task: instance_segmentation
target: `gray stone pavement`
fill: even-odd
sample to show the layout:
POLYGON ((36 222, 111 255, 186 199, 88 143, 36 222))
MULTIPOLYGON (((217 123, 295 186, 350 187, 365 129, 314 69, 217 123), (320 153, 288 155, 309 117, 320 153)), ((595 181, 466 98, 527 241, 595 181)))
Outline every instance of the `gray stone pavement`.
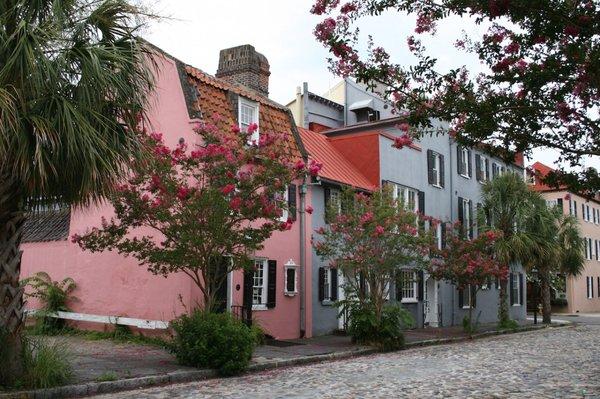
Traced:
POLYGON ((314 398, 396 397, 419 398, 431 397, 478 398, 565 398, 600 397, 600 325, 578 325, 569 327, 486 338, 455 344, 411 349, 404 351, 262 372, 229 379, 217 379, 107 395, 98 398, 314 398))

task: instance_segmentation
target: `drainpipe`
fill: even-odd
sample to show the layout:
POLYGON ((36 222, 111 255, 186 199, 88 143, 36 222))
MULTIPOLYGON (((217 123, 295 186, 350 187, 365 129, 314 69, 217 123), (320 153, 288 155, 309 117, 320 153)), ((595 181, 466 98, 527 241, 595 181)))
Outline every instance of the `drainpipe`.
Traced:
MULTIPOLYGON (((454 198, 453 175, 453 168, 452 170, 454 164, 453 159, 452 138, 448 135, 449 143, 449 160, 450 164, 448 170, 449 168, 450 175, 449 181, 450 185, 450 222, 453 223, 453 206, 454 198)), ((455 321, 455 291, 456 290, 452 289, 452 316, 451 325, 454 325, 455 321)))
POLYGON ((307 178, 305 174, 300 189, 300 202, 299 206, 300 224, 299 228, 300 232, 300 261, 299 274, 300 288, 299 292, 300 310, 300 336, 301 338, 305 337, 306 331, 306 320, 305 297, 305 286, 306 248, 306 215, 305 208, 306 208, 307 178))

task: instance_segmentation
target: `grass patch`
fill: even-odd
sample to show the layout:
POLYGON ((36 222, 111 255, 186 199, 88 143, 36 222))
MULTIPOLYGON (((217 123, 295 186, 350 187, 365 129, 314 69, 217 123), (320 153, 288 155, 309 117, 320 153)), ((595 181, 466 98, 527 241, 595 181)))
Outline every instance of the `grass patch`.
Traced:
POLYGON ((72 381, 73 375, 72 367, 70 362, 71 358, 70 352, 65 344, 57 341, 53 342, 49 342, 39 339, 25 338, 24 345, 24 364, 25 374, 23 379, 18 386, 23 387, 41 389, 50 388, 67 384, 72 381))
POLYGON ((119 378, 116 372, 112 371, 108 372, 106 372, 96 378, 95 382, 104 382, 115 381, 119 378))

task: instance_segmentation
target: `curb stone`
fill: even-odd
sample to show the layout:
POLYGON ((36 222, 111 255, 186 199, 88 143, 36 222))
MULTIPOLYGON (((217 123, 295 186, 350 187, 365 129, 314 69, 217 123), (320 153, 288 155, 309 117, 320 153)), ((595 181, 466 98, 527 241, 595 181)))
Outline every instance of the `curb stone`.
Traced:
MULTIPOLYGON (((205 380, 219 377, 214 370, 195 370, 193 371, 177 371, 165 374, 132 378, 113 381, 97 382, 91 382, 46 389, 19 391, 7 393, 0 393, 0 399, 51 399, 81 397, 93 395, 126 391, 156 386, 205 380)), ((247 372, 256 372, 286 367, 340 360, 380 353, 375 347, 362 349, 309 356, 251 364, 248 368, 247 372)), ((471 338, 463 337, 443 338, 407 343, 402 350, 430 346, 464 342, 480 338, 517 333, 541 330, 548 328, 556 328, 574 325, 573 323, 557 323, 552 325, 528 326, 520 327, 513 329, 489 331, 475 334, 471 338)))

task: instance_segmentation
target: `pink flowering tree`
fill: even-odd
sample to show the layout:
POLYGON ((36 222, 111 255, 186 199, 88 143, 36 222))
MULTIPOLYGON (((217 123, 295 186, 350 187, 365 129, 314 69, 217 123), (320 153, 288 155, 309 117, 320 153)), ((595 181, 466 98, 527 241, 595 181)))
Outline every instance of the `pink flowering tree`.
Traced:
POLYGON ((384 306, 389 296, 390 287, 402 267, 410 266, 421 269, 427 263, 428 249, 433 240, 431 235, 425 229, 422 216, 405 209, 398 200, 393 199, 390 190, 386 188, 369 196, 346 191, 343 195, 343 210, 339 215, 336 208, 327 209, 330 222, 325 228, 318 229, 313 240, 313 245, 318 255, 323 259, 329 261, 330 266, 338 269, 345 278, 344 288, 347 298, 355 302, 361 307, 372 307, 375 313, 376 321, 380 323, 384 306))
POLYGON ((469 240, 465 235, 462 226, 458 223, 447 227, 446 234, 446 241, 441 249, 436 245, 431 246, 431 260, 427 267, 428 273, 437 280, 444 280, 454 285, 460 290, 470 290, 468 297, 469 314, 467 331, 470 333, 474 330, 472 320, 472 312, 475 296, 483 285, 488 285, 493 281, 507 279, 508 271, 508 265, 500 263, 494 255, 495 244, 503 234, 495 230, 488 230, 482 233, 475 238, 469 240))
MULTIPOLYGON (((534 148, 545 147, 558 151, 562 160, 573 166, 583 166, 587 158, 600 158, 600 122, 598 110, 600 106, 600 3, 592 0, 573 1, 483 0, 316 0, 311 12, 325 18, 315 29, 315 36, 330 52, 331 70, 342 76, 351 76, 366 84, 385 88, 385 94, 409 126, 412 137, 437 131, 432 122, 435 118, 451 124, 450 132, 461 145, 494 144, 487 150, 510 161, 515 152, 529 152, 534 148), (421 38, 436 37, 438 26, 456 24, 457 17, 481 26, 482 35, 457 35, 455 44, 458 54, 478 58, 482 70, 476 73, 464 67, 448 70, 441 69, 434 54, 425 47, 421 38), (400 22, 404 24, 407 16, 415 21, 414 29, 406 33, 406 45, 414 57, 410 60, 403 56, 398 63, 393 55, 375 43, 376 38, 362 36, 357 27, 362 19, 397 11, 400 22)), ((594 193, 600 186, 600 176, 595 169, 580 168, 578 173, 559 170, 545 177, 546 182, 553 185, 566 184, 575 192, 594 193)))
MULTIPOLYGON (((283 194, 288 184, 308 170, 302 159, 293 159, 290 142, 285 134, 261 132, 259 142, 248 144, 248 140, 258 127, 251 125, 246 132, 241 132, 237 126, 227 129, 216 127, 223 125, 216 115, 212 121, 199 124, 196 130, 199 144, 186 143, 182 139, 175 148, 166 147, 160 134, 145 136, 145 143, 151 156, 133 166, 131 175, 110 200, 115 210, 114 218, 102 221, 102 227, 93 229, 82 236, 74 236, 72 240, 85 249, 94 252, 112 250, 135 258, 153 274, 165 276, 174 273, 183 273, 190 277, 202 293, 204 310, 213 310, 219 306, 215 295, 225 282, 228 271, 251 267, 251 257, 275 231, 290 230, 293 220, 280 220, 286 205, 283 194)), ((312 173, 318 173, 319 166, 313 163, 310 167, 312 173)))

